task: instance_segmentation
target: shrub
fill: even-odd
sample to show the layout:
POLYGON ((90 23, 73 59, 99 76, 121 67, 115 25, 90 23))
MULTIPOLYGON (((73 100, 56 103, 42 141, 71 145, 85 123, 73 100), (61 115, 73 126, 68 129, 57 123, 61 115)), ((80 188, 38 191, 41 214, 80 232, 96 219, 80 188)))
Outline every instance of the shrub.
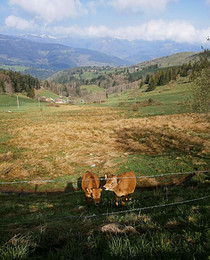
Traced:
POLYGON ((139 111, 139 106, 140 108, 139 104, 135 103, 133 103, 131 107, 132 111, 134 112, 139 111))
POLYGON ((197 112, 206 113, 210 112, 210 67, 207 68, 202 70, 201 73, 200 77, 195 80, 195 82, 194 86, 192 90, 192 98, 190 102, 191 107, 193 111, 197 112))

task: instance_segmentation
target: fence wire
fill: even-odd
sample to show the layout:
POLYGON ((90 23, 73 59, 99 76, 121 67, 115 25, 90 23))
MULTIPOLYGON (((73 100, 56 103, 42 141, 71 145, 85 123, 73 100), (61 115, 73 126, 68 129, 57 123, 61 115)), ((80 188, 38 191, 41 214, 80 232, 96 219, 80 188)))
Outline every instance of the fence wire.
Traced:
MULTIPOLYGON (((1 180, 0 185, 19 184, 23 183, 27 184, 28 183, 33 184, 50 183, 62 182, 63 183, 80 183, 83 181, 81 180, 74 181, 62 179, 52 180, 44 180, 41 178, 40 178, 36 180, 26 180, 8 181, 2 181, 1 180)), ((132 177, 123 177, 117 176, 115 177, 120 177, 120 179, 130 179, 134 178, 138 179, 147 178, 155 178, 168 176, 179 175, 196 174, 205 173, 209 173, 210 171, 210 170, 206 170, 204 171, 200 171, 184 172, 172 173, 168 173, 155 175, 151 175, 145 176, 147 175, 132 177)), ((106 178, 98 178, 102 181, 106 180, 106 178)), ((111 179, 113 178, 108 178, 111 179)))
MULTIPOLYGON (((209 198, 210 198, 210 195, 209 195, 201 197, 177 202, 175 202, 162 204, 158 204, 150 206, 146 206, 144 207, 126 210, 120 211, 110 212, 98 214, 86 215, 87 216, 81 215, 70 215, 58 218, 45 219, 47 220, 44 222, 50 222, 68 219, 78 219, 76 220, 84 219, 102 217, 107 216, 120 214, 124 214, 138 211, 140 215, 140 213, 141 211, 151 209, 160 208, 172 206, 189 203, 202 200, 209 198)), ((2 225, 0 225, 0 227, 4 227, 13 225, 30 224, 34 223, 34 221, 27 221, 23 222, 18 222, 2 225)), ((43 222, 41 221, 37 221, 38 223, 43 222)))

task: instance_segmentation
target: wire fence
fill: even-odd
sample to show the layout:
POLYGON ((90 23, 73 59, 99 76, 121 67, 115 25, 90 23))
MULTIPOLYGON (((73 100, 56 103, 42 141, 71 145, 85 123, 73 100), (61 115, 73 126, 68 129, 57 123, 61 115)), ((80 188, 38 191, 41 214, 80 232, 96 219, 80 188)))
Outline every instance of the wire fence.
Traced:
MULTIPOLYGON (((79 179, 75 181, 63 179, 48 180, 44 180, 41 178, 40 178, 36 180, 24 180, 6 181, 2 181, 1 180, 0 185, 19 184, 23 183, 24 184, 33 184, 50 183, 54 183, 58 182, 67 183, 80 183, 83 181, 79 179)), ((115 177, 119 177, 122 179, 131 179, 135 178, 136 179, 151 178, 155 178, 168 176, 193 174, 208 173, 210 172, 210 170, 206 170, 204 171, 198 171, 184 172, 172 173, 168 173, 153 175, 145 175, 133 177, 123 177, 117 176, 115 177)), ((107 179, 105 178, 98 178, 102 181, 104 181, 107 179)), ((111 179, 113 178, 108 178, 111 179)))
MULTIPOLYGON (((210 198, 210 195, 209 195, 201 197, 177 202, 166 203, 164 204, 159 204, 148 206, 137 208, 126 210, 121 211, 109 212, 99 214, 85 215, 68 215, 63 217, 55 218, 51 218, 45 219, 45 222, 50 222, 68 219, 77 219, 77 220, 93 218, 102 217, 113 215, 124 214, 138 211, 139 213, 144 210, 162 208, 166 207, 173 206, 190 203, 197 201, 206 200, 204 199, 210 198)), ((16 222, 8 224, 1 224, 0 227, 4 227, 14 225, 18 225, 31 224, 37 222, 43 222, 40 220, 35 221, 31 220, 33 221, 16 222)))
MULTIPOLYGON (((149 210, 166 207, 173 206, 190 203, 197 201, 206 200, 204 199, 210 198, 210 195, 206 195, 198 198, 190 199, 182 201, 174 202, 163 204, 159 204, 148 206, 137 208, 120 211, 109 212, 98 214, 86 215, 80 214, 82 215, 69 215, 61 217, 45 219, 46 222, 59 221, 59 220, 72 219, 77 219, 75 220, 94 218, 113 215, 130 213, 133 212, 139 212, 139 213, 144 210, 149 210)), ((40 178, 41 179, 35 180, 22 180, 12 181, 0 182, 0 185, 17 184, 28 183, 32 184, 53 183, 60 182, 67 183, 71 182, 72 183, 76 183, 81 182, 81 180, 73 181, 61 179, 53 180, 44 180, 40 178)), ((182 172, 174 173, 167 173, 155 175, 146 176, 128 177, 121 177, 125 179, 132 178, 140 179, 147 178, 155 178, 169 176, 174 176, 185 175, 194 174, 209 173, 210 171, 210 170, 207 170, 203 171, 182 172)), ((28 221, 11 223, 6 225, 0 225, 0 227, 8 226, 10 225, 14 225, 31 224, 37 222, 42 222, 42 220, 38 220, 40 221, 28 221)), ((100 178, 100 180, 106 180, 106 178, 100 178)))

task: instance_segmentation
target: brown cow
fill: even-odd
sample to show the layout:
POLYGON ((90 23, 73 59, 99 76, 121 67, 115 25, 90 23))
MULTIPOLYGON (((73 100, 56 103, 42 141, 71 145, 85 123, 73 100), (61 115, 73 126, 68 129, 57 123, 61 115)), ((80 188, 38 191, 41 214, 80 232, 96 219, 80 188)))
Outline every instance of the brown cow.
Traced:
POLYGON ((118 199, 119 197, 123 197, 122 202, 122 206, 125 206, 125 201, 127 200, 127 196, 130 194, 131 195, 129 200, 133 199, 132 198, 132 194, 134 193, 136 186, 136 177, 133 171, 127 172, 126 172, 118 176, 113 175, 113 174, 107 177, 105 174, 106 184, 102 187, 106 190, 113 191, 115 194, 115 205, 118 206, 118 199))
POLYGON ((98 176, 92 172, 86 171, 82 178, 82 180, 81 185, 86 197, 88 206, 90 205, 91 201, 92 198, 96 206, 98 206, 100 199, 102 189, 98 187, 100 186, 100 180, 98 176))

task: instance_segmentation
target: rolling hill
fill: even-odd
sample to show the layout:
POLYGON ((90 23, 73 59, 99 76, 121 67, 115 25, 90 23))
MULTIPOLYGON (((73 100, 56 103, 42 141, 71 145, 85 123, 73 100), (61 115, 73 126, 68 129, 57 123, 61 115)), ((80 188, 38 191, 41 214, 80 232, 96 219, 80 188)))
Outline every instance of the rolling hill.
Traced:
POLYGON ((199 59, 199 52, 179 52, 181 53, 176 53, 171 55, 162 57, 147 61, 137 64, 138 67, 142 68, 155 65, 157 64, 159 68, 160 67, 166 67, 177 66, 181 65, 185 63, 193 62, 197 59, 199 59))
POLYGON ((56 73, 49 77, 49 81, 52 81, 60 83, 68 83, 75 80, 83 79, 83 81, 88 80, 93 82, 91 83, 96 83, 97 78, 99 81, 110 76, 112 77, 107 80, 113 83, 114 79, 119 85, 119 75, 124 75, 120 80, 120 84, 127 83, 128 75, 132 75, 133 81, 139 80, 141 76, 145 78, 147 74, 152 74, 159 68, 165 68, 175 66, 179 66, 185 63, 189 63, 191 60, 192 64, 196 59, 199 60, 199 52, 181 52, 183 53, 178 53, 171 55, 147 61, 124 68, 115 68, 114 70, 110 68, 109 69, 105 68, 99 68, 95 67, 97 73, 93 72, 87 67, 73 68, 62 70, 56 73), (91 81, 95 79, 96 81, 91 81))

